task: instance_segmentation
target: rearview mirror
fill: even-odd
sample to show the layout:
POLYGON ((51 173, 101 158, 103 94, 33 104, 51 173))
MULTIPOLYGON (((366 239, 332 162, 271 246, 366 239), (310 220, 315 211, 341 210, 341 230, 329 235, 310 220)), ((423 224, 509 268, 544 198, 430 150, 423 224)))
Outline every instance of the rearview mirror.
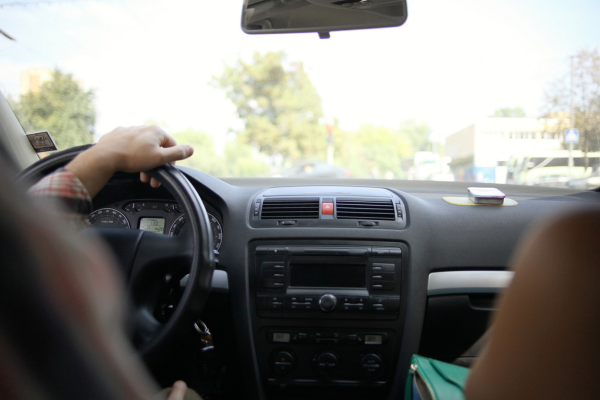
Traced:
POLYGON ((328 38, 331 31, 390 27, 400 26, 406 21, 407 15, 406 0, 245 0, 242 15, 242 30, 249 34, 288 33, 317 32, 321 38, 328 38))

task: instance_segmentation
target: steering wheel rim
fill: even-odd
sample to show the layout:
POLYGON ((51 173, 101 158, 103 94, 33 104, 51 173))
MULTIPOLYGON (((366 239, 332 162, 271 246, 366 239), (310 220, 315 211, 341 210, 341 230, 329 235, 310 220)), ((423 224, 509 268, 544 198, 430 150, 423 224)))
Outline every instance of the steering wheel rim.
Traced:
MULTIPOLYGON (((145 172, 164 186, 181 206, 186 216, 187 231, 191 233, 191 240, 185 241, 185 245, 191 245, 191 260, 189 270, 189 280, 171 316, 150 339, 142 343, 137 349, 138 353, 150 365, 160 361, 178 342, 177 336, 193 330, 193 324, 203 308, 209 295, 215 263, 212 235, 208 215, 198 194, 187 178, 176 168, 169 164, 166 164, 145 172)), ((17 180, 26 184, 31 184, 68 163, 79 154, 93 145, 85 145, 58 152, 33 164, 18 175, 17 180)), ((164 246, 173 246, 181 248, 183 240, 149 232, 140 231, 132 233, 141 236, 136 245, 132 273, 129 283, 134 283, 136 274, 140 274, 145 267, 142 262, 138 262, 138 252, 145 256, 145 265, 149 265, 148 252, 137 250, 143 245, 144 237, 152 243, 158 241, 164 246)), ((137 301, 134 297, 134 329, 137 329, 136 322, 144 312, 141 308, 145 301, 137 301)), ((129 290, 132 294, 136 289, 130 285, 129 290)))

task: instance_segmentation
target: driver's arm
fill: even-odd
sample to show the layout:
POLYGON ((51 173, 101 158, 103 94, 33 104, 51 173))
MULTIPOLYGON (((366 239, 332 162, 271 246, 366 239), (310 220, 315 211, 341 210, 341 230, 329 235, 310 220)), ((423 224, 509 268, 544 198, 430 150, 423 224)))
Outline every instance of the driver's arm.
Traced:
MULTIPOLYGON (((161 129, 155 126, 141 126, 125 128, 120 127, 103 136, 97 144, 79 155, 67 165, 44 178, 30 189, 29 193, 35 197, 56 200, 69 211, 60 213, 65 222, 82 222, 91 211, 92 207, 91 198, 100 191, 116 171, 133 172, 145 171, 164 164, 187 158, 193 154, 192 146, 185 145, 177 145, 175 140, 161 129)), ((184 381, 177 381, 167 394, 169 400, 201 399, 193 390, 189 390, 184 381)), ((149 181, 153 187, 158 187, 159 183, 142 172, 141 180, 145 182, 149 181)))
POLYGON ((154 126, 139 126, 135 127, 120 127, 101 137, 97 144, 79 155, 63 168, 44 178, 30 189, 29 193, 36 197, 54 198, 65 206, 69 213, 62 213, 62 219, 66 221, 82 222, 92 210, 91 200, 117 171, 132 172, 141 172, 140 178, 144 182, 149 182, 154 187, 159 187, 159 183, 142 172, 167 163, 172 163, 187 158, 193 154, 193 148, 188 145, 177 145, 176 141, 161 128, 154 126))
MULTIPOLYGON (((117 171, 130 172, 130 173, 141 172, 141 180, 145 182, 151 181, 143 172, 166 163, 170 163, 190 157, 193 153, 193 148, 188 145, 177 145, 176 140, 158 126, 138 126, 136 127, 119 127, 101 137, 97 144, 79 155, 65 167, 75 175, 83 184, 91 197, 94 197, 117 171)), ((152 178, 151 183, 152 187, 158 187, 159 183, 152 178)))

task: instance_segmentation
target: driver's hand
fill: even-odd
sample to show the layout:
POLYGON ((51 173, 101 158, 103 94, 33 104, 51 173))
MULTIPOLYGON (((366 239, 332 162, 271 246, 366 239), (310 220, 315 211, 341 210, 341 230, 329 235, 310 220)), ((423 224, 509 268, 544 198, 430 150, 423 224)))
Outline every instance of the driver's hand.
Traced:
POLYGON ((176 381, 173 385, 171 392, 167 400, 183 400, 185 396, 187 390, 187 386, 185 382, 183 381, 176 381))
POLYGON ((158 126, 138 126, 134 127, 119 127, 101 137, 97 144, 79 155, 65 167, 76 175, 82 182, 92 198, 101 189, 116 171, 133 172, 141 172, 141 180, 145 182, 151 181, 152 187, 159 187, 159 183, 142 172, 167 163, 172 163, 190 157, 193 153, 193 148, 188 145, 177 145, 176 140, 158 126))

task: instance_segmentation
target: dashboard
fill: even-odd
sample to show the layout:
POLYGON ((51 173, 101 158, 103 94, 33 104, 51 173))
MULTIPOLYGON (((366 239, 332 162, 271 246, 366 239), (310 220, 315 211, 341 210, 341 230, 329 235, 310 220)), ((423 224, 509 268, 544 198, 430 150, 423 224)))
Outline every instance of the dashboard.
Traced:
MULTIPOLYGON (((333 395, 348 398, 401 399, 411 355, 416 353, 468 366, 474 360, 485 341, 485 334, 496 296, 511 282, 510 260, 522 237, 538 223, 573 208, 599 203, 600 193, 494 184, 511 199, 515 206, 464 206, 444 200, 449 197, 466 197, 469 183, 356 180, 342 182, 338 180, 250 179, 221 179, 180 166, 202 199, 210 218, 219 258, 217 269, 228 276, 227 301, 213 304, 212 312, 231 319, 233 362, 240 371, 245 397, 267 399, 329 398, 333 395)), ((143 229, 167 235, 185 235, 185 217, 171 195, 162 188, 154 189, 138 181, 137 176, 116 175, 94 200, 94 210, 87 219, 92 226, 118 226, 125 229, 143 229)))

